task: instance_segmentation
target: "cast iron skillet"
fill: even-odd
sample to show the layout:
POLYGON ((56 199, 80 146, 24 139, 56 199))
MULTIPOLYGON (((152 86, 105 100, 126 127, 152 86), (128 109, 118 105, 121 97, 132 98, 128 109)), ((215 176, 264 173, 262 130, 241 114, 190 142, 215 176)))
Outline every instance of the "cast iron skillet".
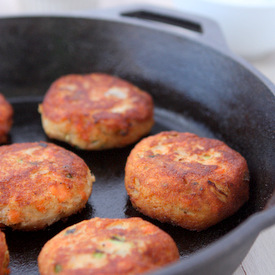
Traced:
POLYGON ((84 15, 58 16, 33 16, 0 19, 0 89, 13 105, 15 111, 14 124, 10 136, 9 143, 38 141, 42 140, 56 143, 76 153, 85 160, 97 178, 93 191, 86 208, 80 213, 38 232, 18 232, 6 229, 7 240, 11 257, 11 274, 38 274, 37 256, 45 242, 66 227, 77 222, 94 217, 120 218, 138 216, 150 221, 169 233, 177 243, 182 261, 160 270, 155 274, 231 274, 239 265, 261 230, 273 224, 275 220, 275 208, 269 201, 274 190, 275 174, 274 115, 275 111, 274 86, 253 68, 229 52, 219 31, 213 23, 207 20, 190 15, 149 7, 130 7, 84 15), (150 134, 154 134, 163 130, 173 130, 193 132, 202 136, 219 138, 238 151, 247 159, 251 175, 251 184, 250 200, 233 216, 203 232, 192 232, 167 224, 161 224, 142 215, 132 208, 124 188, 124 166, 128 155, 133 146, 100 152, 86 152, 71 147, 63 143, 48 139, 43 132, 37 108, 51 82, 63 74, 103 72, 119 76, 135 84, 151 93, 156 104, 155 117, 156 122, 150 134))

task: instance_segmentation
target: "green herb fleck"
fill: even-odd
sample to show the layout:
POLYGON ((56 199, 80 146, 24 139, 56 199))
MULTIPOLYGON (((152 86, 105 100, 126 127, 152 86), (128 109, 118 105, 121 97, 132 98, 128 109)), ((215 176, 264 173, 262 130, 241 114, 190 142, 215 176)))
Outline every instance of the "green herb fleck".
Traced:
POLYGON ((124 130, 120 130, 119 133, 121 136, 126 136, 128 134, 128 130, 126 129, 124 130))
POLYGON ((61 272, 62 270, 62 266, 60 264, 56 264, 54 267, 54 272, 57 273, 61 272))
POLYGON ((97 250, 93 253, 93 257, 97 259, 101 259, 104 255, 104 252, 99 250, 97 250))
POLYGON ((39 146, 46 148, 48 145, 45 143, 41 143, 43 142, 39 143, 39 146))
POLYGON ((203 155, 203 158, 206 159, 206 160, 211 158, 211 156, 206 154, 207 155, 203 155))
POLYGON ((69 173, 65 176, 68 178, 73 178, 73 176, 69 173))
POLYGON ((113 235, 110 239, 110 241, 115 243, 120 242, 125 242, 125 237, 123 236, 117 235, 113 235))
POLYGON ((73 234, 76 230, 76 228, 74 228, 66 230, 65 235, 73 234))

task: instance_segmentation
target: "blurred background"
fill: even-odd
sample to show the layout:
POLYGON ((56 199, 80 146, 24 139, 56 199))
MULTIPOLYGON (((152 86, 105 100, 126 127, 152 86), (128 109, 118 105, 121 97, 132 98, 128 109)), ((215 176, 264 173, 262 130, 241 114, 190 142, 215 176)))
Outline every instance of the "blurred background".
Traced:
MULTIPOLYGON (((191 13, 209 18, 213 20, 218 24, 222 31, 227 44, 232 52, 246 60, 267 77, 271 82, 275 83, 275 0, 141 0, 137 1, 133 0, 0 0, 0 16, 14 16, 30 14, 52 14, 78 12, 86 11, 85 13, 94 10, 115 7, 119 5, 147 5, 160 6, 164 8, 191 13)), ((243 274, 250 275, 271 275, 275 274, 275 263, 274 259, 275 251, 275 226, 261 233, 247 256, 234 275, 239 275, 243 274)))

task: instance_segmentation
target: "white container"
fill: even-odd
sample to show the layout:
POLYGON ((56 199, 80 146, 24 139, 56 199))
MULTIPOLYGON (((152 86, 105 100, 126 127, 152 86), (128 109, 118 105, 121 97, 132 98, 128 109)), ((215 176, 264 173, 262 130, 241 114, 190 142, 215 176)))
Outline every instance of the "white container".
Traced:
POLYGON ((75 11, 79 11, 92 10, 92 9, 97 7, 97 4, 99 0, 17 0, 17 2, 18 8, 21 13, 55 13, 62 12, 75 11))
POLYGON ((224 34, 228 45, 232 51, 248 59, 253 60, 259 59, 275 51, 275 0, 195 0, 174 0, 175 6, 183 11, 189 12, 210 18, 217 22, 224 34))

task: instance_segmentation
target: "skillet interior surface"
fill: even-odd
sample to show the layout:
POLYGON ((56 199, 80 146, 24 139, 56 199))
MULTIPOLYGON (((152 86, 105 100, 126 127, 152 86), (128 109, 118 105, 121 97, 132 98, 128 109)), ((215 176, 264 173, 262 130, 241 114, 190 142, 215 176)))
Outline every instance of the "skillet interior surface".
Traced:
POLYGON ((14 125, 11 132, 9 143, 38 141, 43 140, 54 142, 76 153, 86 161, 97 178, 93 191, 86 208, 80 213, 71 217, 65 222, 59 222, 42 231, 36 232, 17 232, 6 229, 7 239, 11 256, 11 274, 38 274, 36 263, 38 253, 45 242, 65 227, 82 220, 97 216, 113 218, 140 216, 152 222, 169 233, 175 240, 179 248, 183 260, 226 234, 252 214, 263 209, 274 188, 275 170, 271 167, 274 163, 274 137, 271 132, 274 127, 274 97, 267 86, 254 74, 228 56, 180 35, 136 25, 97 19, 57 18, 24 18, 4 19, 0 21, 0 89, 12 102, 15 112, 14 125), (219 138, 238 151, 247 159, 251 175, 251 187, 250 200, 238 213, 206 231, 197 233, 153 221, 143 216, 134 210, 128 200, 124 186, 124 165, 132 146, 121 149, 93 152, 80 151, 65 144, 47 139, 42 129, 37 108, 51 82, 63 74, 88 72, 103 72, 119 76, 133 83, 152 94, 156 105, 155 118, 156 122, 151 134, 170 129, 193 132, 202 136, 219 138))
MULTIPOLYGON (((157 222, 139 213, 133 209, 126 193, 124 186, 124 167, 128 156, 133 145, 125 148, 94 152, 89 152, 76 149, 62 142, 58 142, 47 138, 42 128, 40 118, 37 109, 38 105, 42 100, 30 99, 13 103, 15 114, 14 121, 14 125, 11 132, 9 143, 41 141, 53 142, 65 148, 74 152, 84 159, 96 177, 92 194, 85 209, 79 213, 72 216, 66 221, 61 221, 41 231, 35 232, 18 232, 6 229, 6 233, 11 259, 11 270, 12 274, 38 274, 37 257, 44 243, 50 238, 68 226, 80 221, 94 217, 117 218, 124 218, 138 216, 155 224, 170 234, 176 242, 180 252, 181 258, 185 258, 196 251, 206 246, 220 237, 235 227, 249 215, 249 212, 245 206, 234 216, 203 232, 192 232, 170 225, 157 222)), ((164 130, 173 130, 193 132, 199 135, 213 138, 214 134, 203 124, 196 122, 191 118, 180 116, 174 112, 159 108, 155 109, 155 124, 150 134, 154 134, 164 130)))

